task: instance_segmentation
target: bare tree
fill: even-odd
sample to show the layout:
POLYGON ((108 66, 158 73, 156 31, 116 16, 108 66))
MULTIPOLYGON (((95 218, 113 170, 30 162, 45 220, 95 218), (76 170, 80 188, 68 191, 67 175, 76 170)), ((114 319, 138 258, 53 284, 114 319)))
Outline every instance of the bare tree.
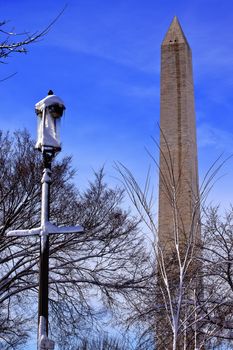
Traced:
POLYGON ((97 337, 94 337, 90 335, 90 337, 83 339, 82 343, 75 349, 78 350, 91 350, 95 349, 102 350, 129 350, 133 349, 128 341, 123 340, 116 337, 106 335, 97 337))
MULTIPOLYGON (((210 222, 206 221, 206 231, 203 240, 200 235, 201 226, 200 217, 200 211, 204 206, 206 197, 212 185, 216 174, 224 163, 216 161, 207 174, 200 189, 200 195, 194 201, 192 214, 189 226, 184 230, 182 212, 178 201, 179 191, 179 182, 173 174, 173 166, 172 159, 166 159, 166 166, 170 168, 167 173, 171 175, 168 180, 153 157, 161 177, 165 181, 164 187, 172 209, 173 226, 167 246, 160 239, 155 222, 156 216, 153 210, 153 195, 150 191, 150 175, 148 174, 144 189, 140 187, 132 173, 122 164, 118 164, 117 168, 121 176, 124 186, 140 216, 154 236, 152 244, 154 248, 154 271, 155 277, 148 289, 150 294, 145 294, 141 300, 135 300, 135 314, 130 318, 132 322, 143 321, 147 323, 147 333, 154 333, 155 341, 155 348, 164 349, 201 349, 208 348, 213 338, 220 339, 225 332, 229 335, 227 329, 231 327, 230 304, 228 306, 231 269, 231 260, 228 254, 217 268, 215 259, 221 249, 207 233, 212 232, 210 222), (224 277, 229 284, 228 291, 223 286, 219 287, 223 279, 223 273, 216 278, 214 271, 222 270, 224 264, 224 277), (226 311, 227 318, 223 318, 224 312, 218 313, 219 307, 216 306, 221 304, 222 310, 226 311), (215 245, 215 258, 212 250, 215 245), (212 265, 212 274, 210 268, 210 261, 212 265), (224 307, 220 301, 224 299, 224 307), (207 258, 208 254, 212 257, 207 258)), ((229 252, 231 246, 226 247, 225 238, 221 237, 215 227, 215 235, 221 240, 225 250, 229 252)))
POLYGON ((233 303, 233 213, 232 206, 223 216, 219 212, 219 207, 210 207, 205 210, 205 220, 203 223, 203 253, 202 257, 203 273, 203 278, 205 282, 205 299, 208 298, 208 302, 203 306, 203 310, 206 316, 206 325, 205 327, 212 331, 213 335, 211 343, 213 345, 223 344, 231 346, 233 345, 233 317, 232 313, 233 303))
MULTIPOLYGON (((55 236, 51 238, 50 257, 50 297, 51 329, 61 347, 66 348, 64 342, 78 343, 94 325, 98 329, 98 322, 103 314, 115 315, 120 305, 120 317, 128 307, 128 300, 134 299, 145 290, 151 271, 147 266, 148 256, 138 226, 139 221, 121 208, 123 192, 120 188, 111 189, 105 184, 103 169, 96 173, 94 181, 89 183, 89 187, 83 194, 78 191, 72 180, 74 172, 71 166, 71 159, 68 157, 54 163, 53 168, 53 183, 51 189, 51 220, 61 225, 75 225, 78 221, 86 228, 83 234, 72 234, 68 236, 55 236)), ((38 264, 39 246, 37 238, 6 238, 5 234, 9 229, 30 228, 38 226, 40 219, 40 192, 41 162, 40 155, 35 151, 33 142, 26 131, 15 133, 14 137, 0 132, 0 160, 1 168, 0 191, 0 217, 1 221, 0 242, 0 272, 1 276, 0 291, 1 316, 0 321, 0 344, 5 348, 14 349, 25 340, 32 325, 31 321, 38 310, 31 305, 36 305, 38 286, 38 264)))

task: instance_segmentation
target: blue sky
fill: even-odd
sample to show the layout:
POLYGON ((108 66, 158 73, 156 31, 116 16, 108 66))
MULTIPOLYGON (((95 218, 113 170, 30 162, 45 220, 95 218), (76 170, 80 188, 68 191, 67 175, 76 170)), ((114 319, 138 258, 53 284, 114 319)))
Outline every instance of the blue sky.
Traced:
MULTIPOLYGON (((0 112, 0 129, 14 131, 12 130, 27 128, 34 138, 36 134, 36 119, 33 106, 51 89, 64 100, 67 108, 62 124, 63 155, 72 153, 74 166, 78 170, 76 181, 79 188, 84 189, 92 175, 93 170, 105 165, 108 183, 115 183, 117 174, 113 168, 114 161, 120 161, 130 168, 138 179, 143 183, 150 161, 144 147, 157 157, 158 152, 150 137, 158 139, 160 62, 160 45, 174 15, 177 15, 192 49, 193 57, 200 179, 220 153, 224 152, 225 157, 229 156, 233 151, 233 1, 229 0, 105 0, 42 0, 38 1, 20 0, 0 0, 1 20, 9 20, 8 28, 17 32, 42 30, 50 23, 67 3, 67 7, 64 13, 44 39, 30 47, 27 55, 17 55, 10 57, 6 65, 1 64, 0 79, 12 73, 17 72, 14 77, 0 84, 1 107, 0 112)), ((224 176, 216 185, 209 199, 221 203, 227 208, 233 197, 232 177, 233 179, 232 158, 220 173, 224 176)), ((157 187, 157 178, 154 174, 154 182, 157 187)))
MULTIPOLYGON (((79 187, 84 189, 92 175, 92 170, 105 165, 108 183, 116 183, 116 173, 113 167, 114 161, 120 161, 130 168, 139 180, 143 182, 150 160, 145 151, 146 146, 155 156, 158 152, 150 137, 158 138, 160 62, 160 44, 172 20, 173 16, 177 15, 192 49, 193 56, 200 178, 205 173, 210 165, 222 151, 226 157, 232 153, 233 147, 233 3, 229 0, 216 1, 212 0, 177 1, 171 0, 96 0, 44 1, 14 0, 8 1, 0 0, 0 11, 2 19, 9 20, 8 27, 18 32, 40 30, 47 26, 67 3, 67 7, 64 13, 44 39, 30 47, 27 55, 16 55, 9 58, 7 65, 1 65, 0 79, 12 73, 17 72, 14 77, 0 84, 1 103, 0 120, 0 128, 4 130, 14 130, 20 128, 28 128, 34 138, 36 134, 36 120, 33 105, 46 95, 49 89, 53 89, 56 94, 64 100, 67 109, 62 124, 63 155, 73 154, 73 163, 78 172, 76 180, 79 187)), ((220 174, 226 174, 217 184, 210 198, 217 202, 221 201, 226 208, 233 197, 232 180, 232 159, 220 174)))

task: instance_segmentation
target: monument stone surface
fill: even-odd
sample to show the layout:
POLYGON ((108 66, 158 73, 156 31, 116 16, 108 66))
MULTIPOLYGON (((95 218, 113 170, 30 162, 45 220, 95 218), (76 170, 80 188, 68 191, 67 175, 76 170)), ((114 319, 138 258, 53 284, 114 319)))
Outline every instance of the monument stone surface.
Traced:
POLYGON ((161 91, 160 114, 160 126, 161 130, 160 139, 160 169, 159 192, 159 240, 162 245, 168 247, 173 239, 174 228, 172 194, 175 185, 176 188, 176 197, 180 220, 180 233, 184 240, 192 218, 194 204, 198 197, 198 176, 196 135, 192 65, 192 57, 191 50, 176 16, 174 18, 171 25, 162 43, 161 52, 161 91))
POLYGON ((177 18, 175 16, 162 42, 161 51, 161 91, 160 114, 160 162, 159 191, 158 244, 157 302, 158 308, 156 318, 156 350, 191 349, 195 348, 193 340, 194 336, 192 329, 181 331, 174 341, 174 322, 179 327, 177 319, 184 319, 184 308, 177 311, 180 300, 189 300, 189 307, 192 308, 191 293, 195 287, 194 283, 201 285, 197 278, 199 266, 193 262, 188 265, 182 284, 180 278, 184 260, 186 256, 190 260, 200 238, 199 215, 199 200, 197 154, 193 80, 192 65, 192 52, 177 18), (184 339, 187 344, 184 348, 184 339))

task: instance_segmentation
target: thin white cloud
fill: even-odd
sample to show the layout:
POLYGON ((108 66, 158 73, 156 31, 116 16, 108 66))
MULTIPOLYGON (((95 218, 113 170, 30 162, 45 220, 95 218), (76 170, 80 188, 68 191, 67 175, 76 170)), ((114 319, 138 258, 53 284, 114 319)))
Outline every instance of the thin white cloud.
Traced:
POLYGON ((112 40, 108 37, 98 38, 94 35, 90 37, 80 37, 78 41, 73 37, 61 39, 54 40, 48 43, 50 46, 52 45, 72 52, 84 54, 92 56, 113 62, 113 63, 122 65, 143 71, 150 73, 158 73, 160 68, 159 64, 158 55, 156 52, 156 48, 150 45, 143 42, 138 41, 136 46, 132 42, 126 47, 127 45, 123 43, 119 47, 116 42, 114 47, 112 40))
POLYGON ((133 96, 141 98, 158 98, 160 94, 159 86, 153 85, 155 86, 135 86, 137 85, 129 87, 126 90, 126 94, 130 95, 128 96, 133 96))
POLYGON ((131 81, 126 82, 117 80, 111 80, 107 78, 106 78, 102 80, 101 85, 108 89, 110 88, 118 93, 118 94, 131 97, 144 98, 152 98, 156 100, 158 99, 160 95, 160 90, 159 85, 154 82, 155 83, 151 84, 144 82, 142 82, 138 81, 137 83, 129 82, 131 81))
POLYGON ((110 61, 114 63, 124 65, 150 73, 159 72, 159 58, 160 44, 162 37, 156 21, 150 21, 146 18, 133 11, 136 9, 119 4, 104 7, 104 11, 97 7, 95 11, 86 12, 83 7, 73 2, 64 15, 64 21, 65 25, 62 31, 59 31, 59 36, 56 30, 52 31, 42 44, 44 45, 55 46, 71 52, 81 53, 110 61), (69 17, 69 21, 65 21, 65 17, 69 17), (83 8, 81 13, 79 7, 83 8))
POLYGON ((227 131, 204 123, 199 126, 198 125, 197 132, 198 146, 201 148, 210 146, 214 148, 219 151, 226 151, 233 150, 233 132, 227 131))

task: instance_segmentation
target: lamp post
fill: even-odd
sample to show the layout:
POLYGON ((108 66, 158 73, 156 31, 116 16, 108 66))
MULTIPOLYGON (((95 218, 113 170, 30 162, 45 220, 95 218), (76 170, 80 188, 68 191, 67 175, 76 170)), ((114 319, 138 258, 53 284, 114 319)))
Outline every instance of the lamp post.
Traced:
POLYGON ((60 135, 59 130, 61 117, 65 108, 63 101, 50 90, 47 97, 38 102, 35 106, 35 110, 38 117, 38 129, 37 140, 35 148, 42 153, 43 163, 44 168, 41 182, 42 184, 41 209, 41 225, 37 228, 25 230, 14 230, 7 233, 7 236, 23 236, 21 237, 39 235, 40 237, 40 261, 39 278, 38 323, 38 350, 50 350, 54 349, 54 342, 48 338, 48 302, 49 270, 49 235, 54 234, 80 233, 84 231, 83 227, 79 225, 75 226, 65 226, 59 227, 51 223, 49 219, 50 209, 50 195, 51 173, 51 167, 52 161, 56 155, 61 149, 60 135))

